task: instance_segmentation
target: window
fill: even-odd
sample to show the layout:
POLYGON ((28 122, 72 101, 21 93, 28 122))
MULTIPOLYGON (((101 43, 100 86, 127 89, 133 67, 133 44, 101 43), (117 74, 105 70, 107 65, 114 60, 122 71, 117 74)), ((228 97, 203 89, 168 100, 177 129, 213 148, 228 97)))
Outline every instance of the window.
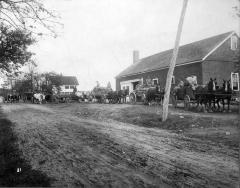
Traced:
POLYGON ((172 84, 175 84, 175 76, 172 76, 172 84))
POLYGON ((156 78, 152 80, 153 84, 154 85, 158 85, 158 78, 156 78))
POLYGON ((125 90, 125 86, 123 86, 123 90, 125 90))
POLYGON ((74 86, 70 86, 70 89, 74 89, 74 86))
POLYGON ((231 84, 232 90, 237 91, 239 91, 239 74, 237 73, 231 73, 231 84))
POLYGON ((65 89, 69 89, 69 86, 67 85, 66 84, 65 89))
POLYGON ((232 36, 231 39, 231 50, 236 50, 237 49, 237 45, 238 39, 236 36, 232 36))

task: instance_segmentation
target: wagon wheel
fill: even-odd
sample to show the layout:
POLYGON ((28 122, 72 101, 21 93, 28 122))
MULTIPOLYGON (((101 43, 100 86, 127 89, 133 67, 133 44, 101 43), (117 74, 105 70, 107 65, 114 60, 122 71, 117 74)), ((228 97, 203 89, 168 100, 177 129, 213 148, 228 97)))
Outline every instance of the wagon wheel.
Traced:
POLYGON ((187 111, 189 109, 190 105, 190 99, 189 95, 186 95, 184 98, 184 107, 187 111))
POLYGON ((132 104, 136 102, 136 94, 135 93, 131 93, 129 96, 130 103, 132 103, 132 104))

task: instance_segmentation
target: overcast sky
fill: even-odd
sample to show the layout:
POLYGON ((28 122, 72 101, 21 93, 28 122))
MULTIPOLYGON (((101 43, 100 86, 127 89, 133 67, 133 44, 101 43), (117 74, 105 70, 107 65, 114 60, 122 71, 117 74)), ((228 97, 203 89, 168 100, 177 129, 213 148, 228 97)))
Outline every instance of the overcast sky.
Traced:
MULTIPOLYGON (((115 76, 126 67, 132 64, 132 50, 140 50, 140 58, 148 56, 173 47, 183 0, 47 0, 46 6, 54 10, 58 11, 61 15, 64 26, 60 31, 59 37, 55 39, 46 37, 40 40, 32 49, 36 54, 36 58, 40 71, 55 71, 64 75, 70 75, 77 76, 79 83, 78 90, 91 90, 96 84, 97 79, 103 87, 110 81, 115 90, 115 76)), ((234 14, 232 7, 237 5, 237 0, 189 0, 182 33, 181 44, 185 44, 215 35, 233 30, 238 32, 238 21, 234 14)))

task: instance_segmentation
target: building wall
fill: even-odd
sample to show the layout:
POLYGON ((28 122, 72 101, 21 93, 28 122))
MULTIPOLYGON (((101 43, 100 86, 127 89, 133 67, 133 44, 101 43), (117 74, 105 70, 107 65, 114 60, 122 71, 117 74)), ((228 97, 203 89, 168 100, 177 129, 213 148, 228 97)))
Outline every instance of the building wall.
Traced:
POLYGON ((231 38, 230 38, 227 40, 208 57, 207 58, 206 60, 213 60, 217 61, 215 60, 222 61, 228 61, 232 62, 232 61, 236 60, 236 58, 239 52, 238 50, 239 50, 240 45, 239 43, 240 41, 238 41, 238 46, 237 44, 238 49, 234 50, 231 49, 231 38))
POLYGON ((76 85, 64 85, 60 86, 61 88, 61 92, 59 93, 64 94, 69 94, 73 93, 74 89, 70 89, 70 86, 76 87, 76 85), (69 89, 66 89, 65 86, 69 86, 69 89))
MULTIPOLYGON (((202 84, 202 67, 201 62, 197 62, 199 63, 195 63, 181 66, 177 66, 174 71, 174 75, 175 77, 176 83, 179 83, 182 79, 183 81, 188 77, 193 75, 197 76, 197 80, 199 84, 202 84)), ((142 77, 145 84, 147 78, 149 78, 153 79, 157 78, 161 88, 165 86, 168 69, 161 69, 163 70, 159 70, 146 73, 119 78, 116 78, 116 90, 120 90, 120 82, 127 81, 127 80, 142 79, 142 77)))
POLYGON ((231 49, 231 40, 230 38, 227 40, 206 59, 202 64, 203 76, 202 74, 203 79, 203 83, 206 84, 210 79, 211 78, 215 78, 217 79, 217 83, 221 86, 224 78, 226 80, 229 80, 231 76, 231 72, 235 72, 236 70, 234 63, 238 54, 237 55, 240 45, 238 40, 238 49, 234 50, 231 49))
POLYGON ((223 79, 228 80, 230 80, 231 74, 231 72, 234 72, 235 68, 234 63, 232 62, 224 61, 211 60, 207 61, 204 61, 202 64, 203 76, 202 74, 203 80, 203 84, 207 84, 205 83, 209 82, 210 78, 216 78, 217 80, 218 85, 220 85, 221 86, 223 81, 222 81, 223 79))

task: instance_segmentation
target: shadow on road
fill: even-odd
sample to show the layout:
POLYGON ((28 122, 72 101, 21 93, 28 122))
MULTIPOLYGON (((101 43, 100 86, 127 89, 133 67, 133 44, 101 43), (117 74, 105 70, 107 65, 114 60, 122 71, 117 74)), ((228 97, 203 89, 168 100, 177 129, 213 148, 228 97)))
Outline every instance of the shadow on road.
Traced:
POLYGON ((17 138, 12 129, 13 123, 6 118, 2 111, 1 106, 0 107, 0 187, 5 186, 18 187, 16 186, 27 187, 38 186, 45 187, 49 187, 51 184, 52 179, 51 179, 41 172, 36 170, 33 170, 29 164, 21 156, 21 152, 18 148, 17 143, 17 138))

